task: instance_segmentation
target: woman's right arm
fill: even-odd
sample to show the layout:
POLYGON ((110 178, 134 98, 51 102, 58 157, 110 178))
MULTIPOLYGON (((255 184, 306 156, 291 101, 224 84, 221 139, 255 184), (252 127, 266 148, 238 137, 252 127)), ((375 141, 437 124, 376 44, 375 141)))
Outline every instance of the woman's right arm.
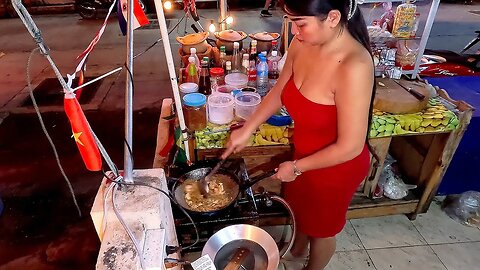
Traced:
POLYGON ((281 96, 284 87, 293 73, 293 62, 298 41, 294 38, 291 43, 288 52, 286 61, 278 79, 276 83, 269 92, 263 99, 260 105, 252 116, 247 120, 242 128, 233 132, 230 137, 226 150, 222 156, 224 158, 243 149, 246 145, 251 135, 255 132, 258 127, 274 114, 282 107, 281 96))

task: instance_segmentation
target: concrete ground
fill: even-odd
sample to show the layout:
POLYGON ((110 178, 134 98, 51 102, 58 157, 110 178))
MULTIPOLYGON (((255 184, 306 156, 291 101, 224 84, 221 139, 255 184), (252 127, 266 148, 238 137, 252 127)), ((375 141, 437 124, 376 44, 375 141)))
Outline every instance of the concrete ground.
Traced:
MULTIPOLYGON (((46 125, 57 147, 63 166, 74 187, 83 215, 78 217, 67 188, 57 166, 50 147, 41 129, 32 107, 22 105, 29 96, 25 78, 27 61, 30 51, 36 46, 19 19, 5 19, 0 21, 0 52, 6 54, 0 57, 0 196, 5 204, 5 210, 0 219, 0 269, 93 269, 99 244, 88 214, 95 194, 102 177, 101 173, 91 173, 86 170, 70 137, 71 131, 60 103, 41 107, 46 125)), ((157 125, 161 102, 163 98, 172 96, 166 68, 163 48, 160 44, 135 60, 134 73, 135 81, 134 108, 134 140, 133 149, 136 169, 150 168, 153 160, 157 125)), ((93 128, 118 166, 123 167, 123 122, 124 94, 126 73, 122 72, 104 80, 88 104, 84 105, 85 112, 93 128)), ((75 57, 83 51, 100 27, 101 21, 85 21, 75 14, 33 16, 51 50, 51 54, 62 74, 71 73, 76 65, 75 57)), ((472 38, 480 17, 468 11, 480 10, 480 6, 446 5, 442 4, 433 28, 428 47, 434 49, 444 49, 458 51, 472 38)), ((120 33, 116 19, 112 16, 103 37, 89 58, 87 76, 94 77, 123 65, 126 56, 125 39, 120 33)), ((261 31, 281 31, 281 10, 273 10, 274 18, 259 18, 259 8, 231 11, 236 20, 235 28, 250 33, 261 31)), ((44 58, 36 53, 31 62, 31 78, 34 87, 54 75, 44 58)), ((159 30, 155 27, 135 31, 135 52, 141 52, 159 38, 159 30)), ((174 36, 183 34, 185 25, 181 23, 178 29, 170 37, 173 53, 179 49, 174 36)), ((206 18, 216 18, 219 11, 201 9, 200 14, 206 18)), ((178 11, 170 22, 170 26, 174 25, 180 17, 178 11)), ((427 14, 426 7, 421 7, 422 14, 427 14)), ((207 24, 210 20, 202 18, 202 23, 207 24)), ((365 14, 369 13, 368 8, 364 7, 365 14)))

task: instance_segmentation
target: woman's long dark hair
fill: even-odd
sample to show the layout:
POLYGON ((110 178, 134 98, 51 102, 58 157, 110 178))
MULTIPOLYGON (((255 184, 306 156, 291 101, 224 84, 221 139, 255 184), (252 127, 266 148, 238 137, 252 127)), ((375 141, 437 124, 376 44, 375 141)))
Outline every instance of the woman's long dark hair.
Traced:
MULTIPOLYGON (((353 38, 365 47, 365 48, 371 55, 371 50, 369 37, 367 27, 362 14, 357 6, 352 17, 348 20, 348 15, 351 9, 352 9, 351 4, 355 5, 355 0, 311 0, 307 1, 289 0, 283 0, 283 7, 285 12, 290 15, 297 16, 315 16, 321 20, 325 20, 329 12, 333 10, 338 10, 341 14, 340 24, 348 31, 353 38)), ((369 143, 368 139, 372 117, 373 103, 375 96, 376 86, 375 79, 374 81, 369 109, 367 133, 366 140, 367 145, 370 151, 378 162, 378 157, 369 143)), ((373 57, 372 59, 372 66, 373 64, 373 57)))

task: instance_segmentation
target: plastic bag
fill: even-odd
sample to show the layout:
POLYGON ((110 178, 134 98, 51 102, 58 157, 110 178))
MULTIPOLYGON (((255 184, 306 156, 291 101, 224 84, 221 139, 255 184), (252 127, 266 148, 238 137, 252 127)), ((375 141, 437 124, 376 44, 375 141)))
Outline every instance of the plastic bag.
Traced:
POLYGON ((391 199, 395 199, 396 200, 401 199, 407 196, 410 189, 413 189, 417 187, 416 185, 409 185, 405 184, 399 175, 399 173, 395 171, 395 166, 396 160, 389 155, 388 155, 385 161, 383 170, 380 176, 379 182, 378 184, 381 190, 383 190, 383 194, 387 197, 391 199))
POLYGON ((395 15, 392 7, 392 3, 391 2, 387 2, 382 5, 385 11, 381 16, 379 23, 379 26, 384 29, 391 33, 393 28, 394 20, 395 15))
POLYGON ((444 210, 447 215, 458 222, 468 226, 480 228, 480 192, 474 191, 468 191, 463 193, 459 196, 450 196, 445 199, 444 204, 444 210))

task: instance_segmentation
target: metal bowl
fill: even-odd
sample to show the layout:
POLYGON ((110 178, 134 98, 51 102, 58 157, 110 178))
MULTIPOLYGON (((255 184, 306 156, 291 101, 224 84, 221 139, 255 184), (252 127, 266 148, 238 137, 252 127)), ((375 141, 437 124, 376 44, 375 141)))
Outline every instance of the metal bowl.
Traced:
POLYGON ((202 256, 207 255, 208 254, 213 261, 217 269, 223 269, 229 262, 232 258, 231 257, 237 249, 244 248, 250 251, 250 257, 245 260, 245 264, 252 264, 245 268, 248 269, 255 269, 276 270, 280 261, 279 251, 273 238, 265 231, 255 226, 244 224, 237 224, 222 229, 209 238, 202 251, 202 256))

